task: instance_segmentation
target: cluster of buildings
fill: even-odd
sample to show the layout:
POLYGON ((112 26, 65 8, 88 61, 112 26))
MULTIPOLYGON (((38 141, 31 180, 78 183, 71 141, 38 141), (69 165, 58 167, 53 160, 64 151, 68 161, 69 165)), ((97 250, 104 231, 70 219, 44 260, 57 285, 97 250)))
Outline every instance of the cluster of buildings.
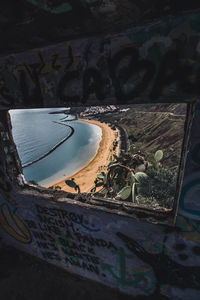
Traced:
POLYGON ((117 108, 115 105, 109 105, 107 106, 95 106, 86 108, 83 112, 80 113, 81 118, 82 117, 85 117, 91 115, 95 115, 105 113, 112 112, 118 109, 117 108))

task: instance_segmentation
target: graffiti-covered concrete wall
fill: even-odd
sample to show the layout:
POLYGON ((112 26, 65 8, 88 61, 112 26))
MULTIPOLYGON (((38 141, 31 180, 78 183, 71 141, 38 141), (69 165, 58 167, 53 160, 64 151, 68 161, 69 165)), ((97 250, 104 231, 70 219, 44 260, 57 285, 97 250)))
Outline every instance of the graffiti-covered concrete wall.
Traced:
POLYGON ((38 47, 42 47, 48 45, 73 38, 77 38, 81 36, 89 36, 97 34, 101 34, 111 32, 117 32, 128 27, 145 24, 150 20, 158 20, 163 17, 180 15, 181 13, 200 8, 199 2, 195 0, 188 1, 184 3, 180 0, 173 1, 169 0, 151 0, 151 2, 147 0, 122 0, 49 0, 2 0, 0 4, 0 28, 1 42, 0 55, 4 55, 38 47))
POLYGON ((147 299, 153 296, 157 299, 200 299, 200 217, 199 196, 200 134, 199 130, 200 118, 200 104, 196 106, 195 118, 193 124, 191 142, 175 226, 168 226, 160 222, 154 224, 102 206, 91 205, 89 201, 84 203, 56 191, 50 191, 26 185, 17 153, 11 135, 9 121, 6 110, 10 108, 59 106, 68 105, 84 105, 129 102, 182 102, 193 101, 199 93, 199 46, 200 39, 199 14, 170 18, 162 22, 143 27, 128 30, 115 35, 75 40, 54 46, 12 55, 1 59, 0 100, 1 113, 0 121, 0 236, 4 242, 75 274, 97 281, 131 295, 144 295, 147 299))
POLYGON ((74 106, 118 103, 157 102, 180 102, 192 100, 199 94, 200 32, 200 14, 194 14, 175 18, 169 18, 151 25, 129 29, 118 34, 112 34, 67 41, 56 45, 11 55, 0 59, 0 107, 4 109, 11 107, 41 107, 70 105, 74 106))

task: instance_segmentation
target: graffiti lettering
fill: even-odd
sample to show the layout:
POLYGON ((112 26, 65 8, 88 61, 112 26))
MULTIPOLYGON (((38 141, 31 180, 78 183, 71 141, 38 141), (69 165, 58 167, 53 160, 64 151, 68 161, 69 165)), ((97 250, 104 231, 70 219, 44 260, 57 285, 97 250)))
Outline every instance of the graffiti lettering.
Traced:
MULTIPOLYGON (((183 47, 187 48, 189 41, 179 46, 175 42, 170 48, 163 52, 159 60, 155 61, 148 53, 148 49, 142 51, 134 45, 124 46, 122 42, 117 52, 113 47, 111 38, 110 42, 106 43, 99 40, 99 43, 104 45, 95 48, 95 41, 83 42, 83 50, 76 46, 76 42, 67 42, 67 49, 58 53, 52 53, 47 56, 40 50, 36 52, 36 58, 35 62, 24 61, 15 66, 13 60, 8 64, 6 59, 5 65, 0 78, 0 93, 1 97, 8 106, 16 104, 43 106, 45 106, 51 98, 54 103, 75 105, 80 104, 86 104, 89 100, 104 103, 107 98, 118 103, 131 102, 135 99, 145 96, 147 100, 153 101, 162 101, 167 94, 170 100, 175 95, 179 94, 184 95, 184 99, 193 97, 200 91, 198 83, 200 79, 199 57, 198 48, 195 48, 194 58, 185 56, 183 47), (16 89, 12 91, 11 83, 16 89)), ((155 47, 159 50, 155 39, 155 47)))

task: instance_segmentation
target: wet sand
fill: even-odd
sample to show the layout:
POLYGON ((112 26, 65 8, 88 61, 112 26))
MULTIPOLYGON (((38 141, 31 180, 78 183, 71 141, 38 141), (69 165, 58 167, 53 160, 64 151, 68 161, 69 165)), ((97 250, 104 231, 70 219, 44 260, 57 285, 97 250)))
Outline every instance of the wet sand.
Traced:
POLYGON ((69 177, 67 177, 63 180, 58 182, 51 186, 55 187, 56 186, 60 186, 62 190, 68 192, 77 193, 76 191, 65 184, 65 180, 69 179, 74 178, 75 182, 79 185, 81 192, 89 192, 92 188, 94 186, 94 182, 98 173, 105 171, 114 153, 119 154, 119 142, 116 148, 115 153, 113 150, 113 141, 119 141, 120 136, 119 135, 119 131, 111 129, 108 124, 102 123, 100 121, 94 120, 82 119, 78 119, 78 120, 90 123, 99 126, 102 130, 102 139, 101 139, 98 151, 95 157, 84 167, 79 171, 69 177))

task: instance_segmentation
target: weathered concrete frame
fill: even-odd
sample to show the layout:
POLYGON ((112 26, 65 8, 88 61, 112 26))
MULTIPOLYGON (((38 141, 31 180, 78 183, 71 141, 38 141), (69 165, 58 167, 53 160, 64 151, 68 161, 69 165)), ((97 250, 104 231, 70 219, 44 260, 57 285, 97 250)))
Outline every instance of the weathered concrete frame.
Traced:
MULTIPOLYGON (((52 191, 28 185, 24 182, 21 164, 11 134, 11 127, 7 111, 12 108, 49 107, 63 106, 67 104, 78 105, 77 98, 66 97, 63 86, 72 74, 77 76, 72 69, 62 80, 60 84, 61 92, 53 103, 50 93, 41 93, 36 104, 30 96, 26 104, 24 96, 26 93, 19 88, 17 80, 8 81, 1 91, 0 108, 0 139, 0 234, 3 242, 44 260, 75 274, 97 281, 131 295, 140 295, 151 298, 160 299, 177 299, 177 294, 180 299, 200 299, 200 225, 199 200, 194 194, 198 189, 200 176, 198 171, 199 165, 199 159, 195 149, 195 157, 190 152, 189 170, 183 184, 183 192, 180 198, 179 207, 175 205, 173 213, 167 220, 172 224, 175 216, 177 216, 174 226, 170 226, 161 212, 151 214, 147 209, 124 205, 119 202, 83 198, 78 199, 59 191, 52 191), (14 93, 9 94, 9 88, 13 85, 14 93)), ((198 66, 199 51, 198 44, 200 35, 199 14, 195 15, 172 18, 144 28, 129 29, 126 33, 126 38, 122 33, 122 46, 126 45, 127 35, 136 44, 134 52, 138 70, 145 65, 148 69, 147 74, 151 74, 152 61, 156 61, 155 66, 157 70, 152 79, 145 75, 135 91, 132 87, 131 94, 125 99, 130 103, 134 93, 137 103, 151 102, 150 98, 152 90, 157 98, 153 103, 165 101, 165 95, 160 87, 165 87, 171 84, 179 86, 171 97, 171 91, 167 94, 169 102, 188 102, 188 116, 182 153, 181 169, 178 184, 177 197, 179 196, 186 155, 196 97, 199 93, 198 74, 198 66), (155 56, 151 52, 151 47, 156 43, 155 56), (172 72, 173 77, 168 76, 168 62, 172 72), (190 48, 190 41, 195 42, 195 47, 190 48), (162 71, 166 71, 163 76, 159 77, 162 71), (142 89, 146 83, 147 91, 142 89), (183 32, 188 34, 182 37, 183 32), (176 46, 181 46, 177 51, 176 46), (160 30, 160 34, 154 33, 160 30), (140 38, 143 31, 142 41, 140 38), (140 59, 138 63, 138 52, 140 59)), ((44 67, 48 69, 48 63, 40 62, 34 70, 34 66, 37 62, 33 51, 28 53, 29 61, 22 66, 17 65, 17 70, 22 71, 23 76, 31 76, 31 91, 35 92, 38 86, 42 91, 42 86, 40 80, 44 76, 43 71, 50 75, 44 67), (24 66, 28 74, 24 73, 24 66), (40 73, 35 74, 35 70, 40 73)), ((199 148, 200 142, 199 126, 200 122, 200 108, 197 104, 192 131, 192 143, 199 148)), ((101 95, 97 86, 96 92, 97 96, 92 104, 101 105, 101 95)), ((91 105, 87 88, 83 105, 91 105)), ((116 80, 114 88, 116 89, 119 79, 115 72, 110 74, 116 80)), ((123 90, 120 90, 116 100, 112 98, 112 103, 116 103, 123 90)), ((43 49, 45 60, 49 54, 48 49, 43 49)), ((108 96, 103 104, 111 103, 108 96)), ((18 62, 23 55, 26 60, 26 54, 19 54, 18 62)), ((74 63, 73 55, 71 55, 71 68, 74 63)), ((95 75, 90 69, 89 75, 95 75)), ((0 59, 4 66, 5 59, 0 59)), ((10 68, 5 76, 10 75, 10 68)), ((63 72, 61 65, 59 72, 63 72)), ((118 55, 118 49, 114 54, 118 55)), ((116 55, 115 60, 120 58, 116 55)), ((51 50, 57 48, 52 46, 51 50)), ((88 83, 86 79, 86 88, 88 83)))
MULTIPOLYGON (((21 189, 22 187, 30 191, 30 195, 36 191, 41 193, 46 196, 51 195, 54 197, 55 201, 61 197, 65 197, 66 202, 70 199, 74 199, 74 203, 79 204, 84 207, 84 204, 87 204, 87 208, 89 207, 98 209, 99 206, 104 207, 104 211, 117 214, 135 218, 139 220, 145 220, 156 224, 161 222, 170 225, 175 225, 177 212, 178 208, 178 197, 179 199, 182 184, 187 150, 188 150, 188 145, 190 134, 194 111, 195 104, 190 102, 187 107, 187 114, 185 124, 184 136, 182 144, 181 157, 178 172, 176 191, 173 203, 173 208, 168 210, 164 209, 154 209, 148 206, 131 203, 117 200, 100 198, 94 196, 89 198, 86 193, 76 196, 75 194, 67 193, 61 191, 49 190, 33 184, 29 184, 24 181, 24 184, 19 185, 19 180, 16 180, 17 177, 23 178, 23 171, 21 163, 14 140, 12 134, 12 126, 10 117, 8 111, 1 111, 2 119, 4 119, 7 124, 5 124, 10 141, 10 147, 14 150, 12 151, 13 159, 13 163, 11 167, 7 162, 6 167, 7 173, 15 185, 16 189, 21 189)), ((3 147, 5 156, 6 156, 7 149, 3 141, 2 143, 3 147)))

